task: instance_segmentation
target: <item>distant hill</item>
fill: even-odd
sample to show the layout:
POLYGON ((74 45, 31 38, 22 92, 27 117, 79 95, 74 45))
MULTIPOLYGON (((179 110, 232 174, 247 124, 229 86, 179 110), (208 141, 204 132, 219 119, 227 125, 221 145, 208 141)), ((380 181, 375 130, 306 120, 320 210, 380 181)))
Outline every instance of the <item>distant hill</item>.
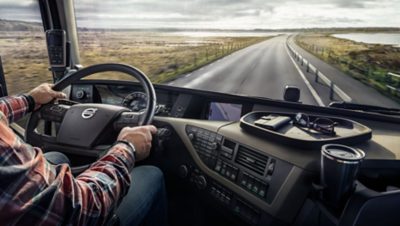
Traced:
POLYGON ((41 23, 31 22, 19 21, 15 21, 0 19, 0 31, 43 31, 43 27, 42 27, 41 23))

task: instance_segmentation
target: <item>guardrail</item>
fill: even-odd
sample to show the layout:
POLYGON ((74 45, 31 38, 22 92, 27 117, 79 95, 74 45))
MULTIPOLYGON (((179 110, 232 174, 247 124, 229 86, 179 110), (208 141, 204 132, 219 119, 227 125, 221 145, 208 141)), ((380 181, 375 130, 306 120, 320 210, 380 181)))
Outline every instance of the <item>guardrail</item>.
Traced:
POLYGON ((400 94, 400 76, 399 74, 391 73, 393 72, 388 72, 385 77, 386 83, 387 83, 386 86, 388 89, 388 90, 392 91, 396 94, 400 94), (396 81, 397 79, 397 85, 396 83, 395 79, 396 81))
POLYGON ((348 102, 352 102, 352 98, 348 95, 326 76, 321 72, 319 70, 300 54, 290 45, 288 41, 287 40, 286 44, 289 50, 293 55, 295 59, 295 60, 299 61, 301 66, 306 66, 306 70, 308 73, 312 73, 316 76, 315 77, 314 81, 318 83, 320 80, 328 86, 330 87, 330 100, 334 100, 334 94, 335 94, 340 97, 343 101, 348 102))

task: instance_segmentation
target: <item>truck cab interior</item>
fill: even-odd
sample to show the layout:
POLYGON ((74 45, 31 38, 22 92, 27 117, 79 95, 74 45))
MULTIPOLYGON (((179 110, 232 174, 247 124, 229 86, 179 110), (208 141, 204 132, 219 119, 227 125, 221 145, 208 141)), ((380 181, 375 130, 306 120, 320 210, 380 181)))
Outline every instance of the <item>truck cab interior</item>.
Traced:
MULTIPOLYGON (((167 194, 169 224, 174 226, 185 225, 203 226, 214 225, 247 225, 251 226, 282 225, 399 225, 398 211, 400 206, 400 113, 389 109, 368 110, 366 106, 337 103, 327 107, 305 104, 298 101, 299 89, 287 86, 283 100, 187 88, 153 83, 140 69, 142 65, 128 65, 123 62, 109 62, 91 65, 81 65, 78 36, 82 30, 76 27, 74 0, 40 0, 35 3, 39 6, 51 71, 55 85, 54 89, 65 92, 69 98, 46 105, 31 114, 24 128, 13 123, 12 128, 31 145, 41 147, 43 151, 61 151, 70 158, 72 171, 78 175, 107 150, 123 127, 152 124, 159 129, 154 138, 150 157, 138 165, 155 165, 164 172, 167 194), (128 79, 124 80, 92 78, 96 73, 124 73, 128 79), (350 183, 352 188, 342 188, 350 183)), ((6 95, 6 84, 2 75, 2 92, 6 95)))

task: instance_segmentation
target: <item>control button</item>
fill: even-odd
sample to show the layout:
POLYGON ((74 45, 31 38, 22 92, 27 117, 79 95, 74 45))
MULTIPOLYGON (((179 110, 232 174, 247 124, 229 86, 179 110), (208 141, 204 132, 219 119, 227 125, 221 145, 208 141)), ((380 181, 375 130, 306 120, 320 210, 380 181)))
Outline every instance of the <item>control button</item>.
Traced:
POLYGON ((275 168, 276 161, 272 159, 270 162, 270 164, 268 166, 267 174, 270 175, 272 175, 275 168))
POLYGON ((236 174, 238 173, 234 172, 236 173, 232 173, 231 176, 231 180, 234 181, 236 180, 236 174))
POLYGON ((78 90, 75 95, 76 98, 80 100, 84 99, 86 96, 86 92, 83 90, 78 90))
POLYGON ((218 146, 218 143, 214 142, 213 141, 210 145, 211 150, 217 150, 218 146))
POLYGON ((248 179, 246 175, 247 174, 243 174, 241 180, 241 182, 240 182, 242 186, 247 187, 247 179, 248 179))
POLYGON ((252 190, 254 193, 258 193, 259 188, 258 185, 259 187, 258 183, 254 183, 254 185, 252 189, 252 190))
POLYGON ((247 189, 250 190, 252 189, 253 184, 252 180, 249 180, 247 184, 247 189))
POLYGON ((220 173, 223 175, 225 175, 226 170, 225 165, 224 165, 221 170, 220 173))
POLYGON ((190 133, 189 132, 188 137, 191 141, 194 141, 195 139, 195 134, 194 133, 190 133))
POLYGON ((215 167, 215 171, 218 172, 221 170, 221 166, 220 162, 218 162, 215 167))
POLYGON ((196 184, 199 190, 200 188, 201 190, 206 188, 207 186, 207 182, 205 177, 204 176, 200 176, 197 178, 197 182, 196 184))
POLYGON ((179 168, 179 176, 182 178, 186 178, 188 176, 189 172, 189 171, 186 165, 181 165, 179 168))
POLYGON ((258 193, 258 195, 262 198, 266 197, 265 196, 265 189, 263 188, 261 188, 258 193))
POLYGON ((253 186, 254 182, 255 181, 251 178, 248 178, 250 179, 247 179, 247 188, 250 192, 253 186))

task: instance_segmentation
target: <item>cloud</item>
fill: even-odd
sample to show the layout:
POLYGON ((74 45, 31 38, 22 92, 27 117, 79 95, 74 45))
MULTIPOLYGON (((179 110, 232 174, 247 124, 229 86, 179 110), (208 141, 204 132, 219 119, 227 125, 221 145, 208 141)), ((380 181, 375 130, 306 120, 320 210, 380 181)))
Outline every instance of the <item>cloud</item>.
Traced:
MULTIPOLYGON (((185 28, 240 28, 244 29, 263 28, 271 28, 330 27, 363 26, 391 26, 400 27, 400 17, 398 13, 400 6, 400 0, 287 0, 117 0, 76 0, 75 4, 78 26, 85 27, 116 28, 180 27, 185 28)), ((0 0, 0 18, 26 20, 38 20, 39 16, 35 0, 0 0)))

